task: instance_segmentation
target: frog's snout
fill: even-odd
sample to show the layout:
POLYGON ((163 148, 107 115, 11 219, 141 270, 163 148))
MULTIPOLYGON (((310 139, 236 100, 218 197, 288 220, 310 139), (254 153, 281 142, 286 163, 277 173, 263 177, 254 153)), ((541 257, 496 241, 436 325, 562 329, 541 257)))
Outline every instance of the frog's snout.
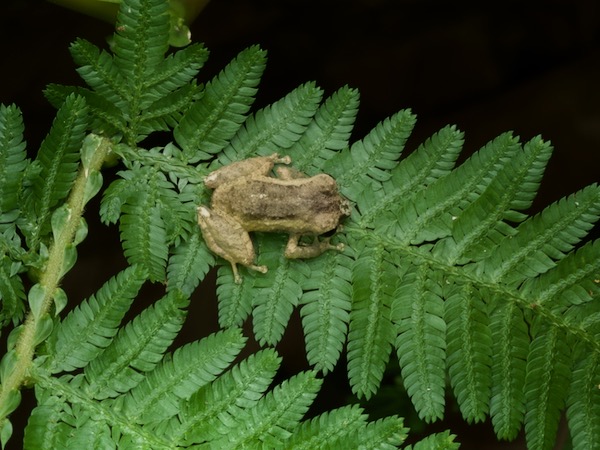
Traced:
POLYGON ((201 205, 197 207, 197 213, 198 215, 203 217, 208 218, 210 217, 210 213, 209 209, 202 205, 201 205))

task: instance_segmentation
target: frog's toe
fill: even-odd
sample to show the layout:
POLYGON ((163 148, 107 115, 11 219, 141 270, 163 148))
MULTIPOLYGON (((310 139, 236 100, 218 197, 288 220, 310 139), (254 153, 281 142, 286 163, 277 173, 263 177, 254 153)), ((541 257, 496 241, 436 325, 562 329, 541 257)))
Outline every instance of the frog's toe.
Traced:
POLYGON ((261 265, 248 265, 247 267, 252 270, 254 270, 263 273, 263 274, 267 272, 268 270, 267 266, 261 265))

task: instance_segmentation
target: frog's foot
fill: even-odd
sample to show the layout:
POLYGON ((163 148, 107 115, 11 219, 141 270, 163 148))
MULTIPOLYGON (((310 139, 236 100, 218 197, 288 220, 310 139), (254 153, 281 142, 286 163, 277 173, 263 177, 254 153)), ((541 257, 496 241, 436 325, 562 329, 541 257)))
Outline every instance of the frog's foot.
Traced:
MULTIPOLYGON (((242 280, 242 278, 239 274, 239 272, 237 268, 237 263, 233 262, 230 261, 232 269, 234 276, 234 280, 236 284, 241 284, 242 280)), ((267 272, 268 270, 267 266, 250 264, 249 265, 243 264, 243 265, 249 269, 257 271, 263 273, 263 274, 267 272)))
POLYGON ((312 243, 307 245, 303 245, 298 242, 300 235, 290 235, 285 251, 285 257, 289 259, 304 259, 316 257, 328 250, 344 251, 344 244, 333 245, 329 243, 330 238, 328 237, 320 241, 318 237, 315 237, 312 243))
POLYGON ((273 163, 280 164, 290 164, 291 162, 291 157, 287 155, 280 157, 278 153, 273 153, 268 157, 273 163))

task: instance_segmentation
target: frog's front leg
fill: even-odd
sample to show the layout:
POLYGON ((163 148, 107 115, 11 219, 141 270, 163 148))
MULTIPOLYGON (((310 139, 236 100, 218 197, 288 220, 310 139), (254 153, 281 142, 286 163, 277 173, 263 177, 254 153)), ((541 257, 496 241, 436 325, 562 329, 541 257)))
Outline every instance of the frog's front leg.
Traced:
POLYGON ((280 157, 276 152, 274 154, 267 156, 254 157, 232 163, 224 166, 208 174, 204 179, 205 184, 209 189, 214 189, 221 185, 249 176, 267 176, 273 168, 274 164, 290 164, 292 159, 288 156, 280 157))
POLYGON ((329 243, 330 237, 324 238, 321 242, 316 235, 312 244, 304 245, 299 244, 300 234, 290 234, 285 251, 285 257, 289 259, 305 259, 317 257, 327 250, 332 250, 343 251, 344 247, 344 244, 333 245, 329 243))
POLYGON ((263 273, 267 272, 267 267, 254 265, 255 254, 253 245, 250 237, 247 231, 233 218, 215 211, 210 210, 204 206, 199 206, 197 210, 197 219, 205 241, 210 250, 230 262, 234 275, 235 283, 241 283, 241 278, 237 269, 237 264, 241 264, 249 268, 263 273))

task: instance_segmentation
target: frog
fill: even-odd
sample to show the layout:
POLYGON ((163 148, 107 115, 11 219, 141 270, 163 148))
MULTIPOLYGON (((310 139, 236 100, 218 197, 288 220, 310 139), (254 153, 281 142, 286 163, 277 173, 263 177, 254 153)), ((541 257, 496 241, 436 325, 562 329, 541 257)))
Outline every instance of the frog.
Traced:
POLYGON ((258 156, 231 163, 209 173, 204 179, 204 185, 213 191, 209 207, 204 205, 197 206, 197 220, 208 249, 231 264, 235 282, 239 285, 242 281, 237 264, 258 272, 267 273, 268 267, 254 264, 256 255, 250 232, 271 232, 289 234, 284 256, 289 259, 301 259, 314 258, 329 250, 344 251, 343 243, 332 245, 329 240, 341 226, 342 220, 350 215, 350 203, 341 194, 334 178, 324 172, 309 177, 290 166, 292 158, 274 153, 268 156, 258 156), (300 240, 303 236, 312 237, 311 244, 300 240), (273 169, 277 176, 272 176, 273 169))

